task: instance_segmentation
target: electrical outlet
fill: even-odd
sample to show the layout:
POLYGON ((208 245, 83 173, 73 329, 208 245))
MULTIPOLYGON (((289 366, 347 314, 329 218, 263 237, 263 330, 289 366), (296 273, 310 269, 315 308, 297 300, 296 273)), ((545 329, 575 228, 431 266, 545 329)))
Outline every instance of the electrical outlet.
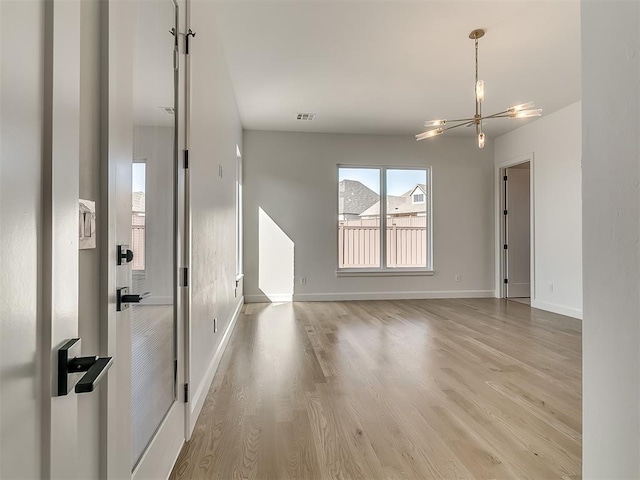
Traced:
POLYGON ((217 333, 217 318, 214 318, 213 321, 213 325, 214 333, 217 333))
POLYGON ((307 281, 307 278, 305 277, 301 277, 301 280, 300 281, 302 285, 306 285, 307 281))
POLYGON ((554 289, 554 285, 551 281, 548 285, 548 291, 551 293, 553 293, 554 289))
POLYGON ((461 283, 461 276, 460 274, 456 274, 455 277, 455 282, 459 283, 460 281, 461 283))

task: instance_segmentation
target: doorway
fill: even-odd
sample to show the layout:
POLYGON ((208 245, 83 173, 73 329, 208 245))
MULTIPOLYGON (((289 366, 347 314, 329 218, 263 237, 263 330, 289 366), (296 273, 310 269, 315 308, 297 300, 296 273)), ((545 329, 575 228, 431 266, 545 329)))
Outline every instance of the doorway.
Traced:
POLYGON ((533 284, 533 205, 532 161, 528 159, 499 168, 500 180, 500 210, 501 218, 500 227, 501 269, 502 297, 525 304, 531 304, 533 284))

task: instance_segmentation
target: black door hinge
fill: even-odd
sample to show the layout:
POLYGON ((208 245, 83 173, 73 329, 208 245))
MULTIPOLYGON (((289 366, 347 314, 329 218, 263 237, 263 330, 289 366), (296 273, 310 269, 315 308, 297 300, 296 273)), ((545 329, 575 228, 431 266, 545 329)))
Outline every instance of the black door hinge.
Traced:
POLYGON ((503 180, 506 181, 507 181, 508 177, 505 175, 504 177, 503 175, 503 180))
POLYGON ((508 284, 508 279, 504 279, 504 284, 508 284))
POLYGON ((506 244, 504 244, 503 247, 506 251, 508 249, 508 245, 506 244))
POLYGON ((503 212, 503 215, 506 215, 504 216, 508 215, 508 210, 505 209, 503 212))
POLYGON ((186 35, 185 36, 185 54, 189 56, 190 50, 190 37, 195 37, 196 33, 189 29, 186 35))
POLYGON ((189 384, 187 383, 185 384, 184 385, 184 402, 187 403, 189 402, 189 384))
POLYGON ((188 286, 188 267, 183 267, 181 268, 182 272, 181 279, 181 285, 179 286, 186 287, 188 286))
POLYGON ((184 169, 188 169, 189 167, 189 150, 187 149, 184 150, 183 161, 183 167, 184 169))

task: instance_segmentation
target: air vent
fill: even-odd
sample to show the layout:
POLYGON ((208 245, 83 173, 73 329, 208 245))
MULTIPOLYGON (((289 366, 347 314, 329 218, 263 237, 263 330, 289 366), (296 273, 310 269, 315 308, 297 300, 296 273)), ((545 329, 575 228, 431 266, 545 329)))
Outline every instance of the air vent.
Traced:
POLYGON ((316 115, 317 114, 311 113, 301 113, 297 114, 297 120, 311 121, 315 119, 316 115))
POLYGON ((175 113, 175 109, 172 107, 157 107, 161 109, 166 113, 170 115, 174 115, 175 113))

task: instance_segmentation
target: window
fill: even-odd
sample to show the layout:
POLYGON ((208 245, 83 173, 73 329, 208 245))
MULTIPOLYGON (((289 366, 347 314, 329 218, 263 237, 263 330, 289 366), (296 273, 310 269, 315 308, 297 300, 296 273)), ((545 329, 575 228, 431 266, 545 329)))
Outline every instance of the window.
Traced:
POLYGON ((145 268, 145 249, 146 245, 145 232, 145 223, 146 219, 145 206, 146 180, 146 163, 143 161, 135 161, 132 165, 132 232, 131 249, 134 254, 132 265, 133 271, 144 272, 145 268))
POLYGON ((338 166, 338 272, 364 273, 421 272, 430 271, 431 263, 430 168, 360 167, 338 166))

